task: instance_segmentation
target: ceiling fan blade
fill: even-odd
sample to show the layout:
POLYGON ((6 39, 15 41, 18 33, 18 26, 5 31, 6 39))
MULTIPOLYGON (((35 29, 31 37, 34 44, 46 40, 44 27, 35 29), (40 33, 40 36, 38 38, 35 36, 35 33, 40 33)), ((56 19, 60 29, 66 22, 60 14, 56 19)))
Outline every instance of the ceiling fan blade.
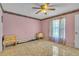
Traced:
POLYGON ((56 10, 54 9, 47 9, 50 10, 56 10))
POLYGON ((41 9, 38 7, 31 7, 34 9, 41 9))
POLYGON ((49 5, 49 7, 65 7, 63 6, 67 4, 55 4, 53 5, 49 5))
POLYGON ((40 10, 35 13, 36 14, 37 14, 41 12, 41 10, 40 10))

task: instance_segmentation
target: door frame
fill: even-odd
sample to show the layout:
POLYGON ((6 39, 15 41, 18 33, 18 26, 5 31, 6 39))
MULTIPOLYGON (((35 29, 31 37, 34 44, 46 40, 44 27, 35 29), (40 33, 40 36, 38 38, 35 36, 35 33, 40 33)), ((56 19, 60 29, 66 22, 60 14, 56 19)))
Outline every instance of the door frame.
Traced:
MULTIPOLYGON (((79 15, 79 14, 75 14, 74 17, 74 29, 75 27, 74 31, 75 30, 76 33, 76 29, 75 26, 76 26, 75 22, 76 24, 76 16, 79 15)), ((73 45, 75 49, 76 48, 77 48, 75 45, 76 41, 75 43, 76 38, 76 34, 74 34, 75 36, 73 45)))

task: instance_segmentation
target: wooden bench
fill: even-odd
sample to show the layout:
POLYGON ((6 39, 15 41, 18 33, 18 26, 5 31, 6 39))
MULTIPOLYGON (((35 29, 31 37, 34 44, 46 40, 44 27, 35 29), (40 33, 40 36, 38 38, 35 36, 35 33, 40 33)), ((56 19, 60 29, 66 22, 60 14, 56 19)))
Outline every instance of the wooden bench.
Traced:
POLYGON ((4 37, 3 44, 4 48, 9 45, 16 45, 16 36, 14 35, 5 35, 4 37))
POLYGON ((42 32, 38 32, 37 34, 36 32, 36 39, 44 39, 44 34, 42 32))

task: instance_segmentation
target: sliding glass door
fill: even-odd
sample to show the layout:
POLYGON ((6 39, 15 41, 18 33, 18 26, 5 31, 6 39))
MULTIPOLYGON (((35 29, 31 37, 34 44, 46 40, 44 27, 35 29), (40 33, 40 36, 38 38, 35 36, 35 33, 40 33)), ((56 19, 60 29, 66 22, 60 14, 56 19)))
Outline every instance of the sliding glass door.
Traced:
POLYGON ((65 18, 60 18, 62 19, 58 19, 52 20, 51 27, 51 32, 52 40, 58 43, 59 42, 64 42, 65 40, 65 18))
POLYGON ((58 42, 59 40, 59 20, 53 20, 52 25, 52 35, 55 42, 58 42))

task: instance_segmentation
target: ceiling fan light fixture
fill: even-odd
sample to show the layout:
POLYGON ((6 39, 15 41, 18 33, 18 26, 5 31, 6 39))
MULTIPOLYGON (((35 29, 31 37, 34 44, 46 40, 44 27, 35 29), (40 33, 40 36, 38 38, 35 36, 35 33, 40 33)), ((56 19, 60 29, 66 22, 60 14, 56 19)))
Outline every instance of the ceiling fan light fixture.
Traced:
POLYGON ((46 13, 46 10, 41 10, 41 12, 46 13))
POLYGON ((46 16, 47 14, 48 9, 49 10, 53 10, 54 11, 56 9, 52 8, 54 9, 49 8, 49 3, 45 3, 45 4, 39 6, 41 7, 35 7, 32 9, 39 9, 38 13, 37 11, 36 14, 40 13, 40 12, 45 14, 46 16))

